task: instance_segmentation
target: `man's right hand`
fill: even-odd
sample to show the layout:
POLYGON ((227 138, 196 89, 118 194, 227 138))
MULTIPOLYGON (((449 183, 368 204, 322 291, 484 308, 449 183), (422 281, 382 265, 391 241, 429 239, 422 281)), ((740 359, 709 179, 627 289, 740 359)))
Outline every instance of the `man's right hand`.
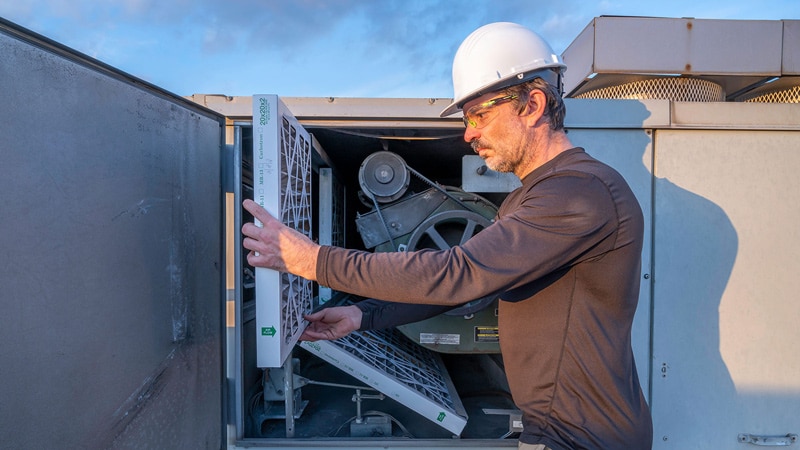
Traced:
POLYGON ((362 311, 354 305, 350 305, 323 309, 315 313, 304 316, 310 323, 300 337, 300 341, 334 340, 343 337, 353 331, 357 330, 361 325, 362 311))

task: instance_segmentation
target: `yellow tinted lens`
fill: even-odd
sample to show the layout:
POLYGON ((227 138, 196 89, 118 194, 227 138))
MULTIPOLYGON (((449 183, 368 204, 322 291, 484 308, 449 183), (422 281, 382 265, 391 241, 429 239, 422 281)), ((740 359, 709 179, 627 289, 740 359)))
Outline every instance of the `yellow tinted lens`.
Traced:
POLYGON ((490 122, 495 115, 488 112, 494 107, 517 98, 517 95, 507 95, 507 96, 491 99, 483 103, 474 106, 467 111, 464 112, 464 119, 465 126, 471 126, 474 128, 482 128, 490 122))

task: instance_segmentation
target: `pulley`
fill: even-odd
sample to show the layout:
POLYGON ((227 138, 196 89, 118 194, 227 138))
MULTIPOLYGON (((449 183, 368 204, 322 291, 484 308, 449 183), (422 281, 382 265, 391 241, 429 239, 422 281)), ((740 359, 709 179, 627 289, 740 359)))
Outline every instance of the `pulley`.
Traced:
MULTIPOLYGON (((490 225, 493 221, 472 211, 467 211, 455 209, 434 214, 418 226, 409 238, 407 250, 412 251, 424 249, 435 249, 444 250, 463 244, 477 233, 490 225)), ((444 314, 454 316, 462 316, 472 314, 482 310, 491 304, 499 295, 493 294, 467 303, 444 314)))
POLYGON ((381 203, 388 203, 401 197, 406 191, 410 182, 410 173, 404 160, 397 154, 386 151, 381 151, 369 155, 362 163, 359 170, 359 181, 362 191, 368 196, 381 203))
MULTIPOLYGON (((426 249, 444 250, 461 245, 490 225, 497 214, 497 206, 476 194, 455 187, 439 185, 407 165, 402 158, 384 147, 384 151, 372 154, 361 165, 359 176, 361 201, 373 210, 356 218, 357 228, 366 247, 378 252, 412 251, 426 249), (421 182, 415 185, 429 185, 428 189, 415 193, 407 193, 411 174, 421 182)), ((499 336, 497 324, 497 295, 493 294, 468 302, 435 317, 398 326, 398 330, 414 342, 433 351, 447 353, 499 353, 499 336)))

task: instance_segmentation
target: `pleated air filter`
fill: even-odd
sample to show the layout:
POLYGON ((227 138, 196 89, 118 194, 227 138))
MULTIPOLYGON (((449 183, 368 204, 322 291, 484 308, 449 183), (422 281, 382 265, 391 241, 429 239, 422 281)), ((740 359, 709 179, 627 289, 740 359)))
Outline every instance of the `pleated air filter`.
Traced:
MULTIPOLYGON (((311 237, 311 157, 312 147, 310 135, 300 125, 276 95, 259 95, 253 97, 253 178, 254 200, 283 223, 311 237)), ((257 366, 266 368, 281 367, 306 326, 303 316, 312 309, 313 287, 310 281, 296 276, 261 268, 256 268, 256 314, 257 366)))
POLYGON ((421 415, 432 422, 456 435, 460 435, 467 422, 467 413, 438 354, 417 345, 394 329, 388 330, 357 331, 335 341, 302 342, 301 347, 316 355, 362 382, 421 415))

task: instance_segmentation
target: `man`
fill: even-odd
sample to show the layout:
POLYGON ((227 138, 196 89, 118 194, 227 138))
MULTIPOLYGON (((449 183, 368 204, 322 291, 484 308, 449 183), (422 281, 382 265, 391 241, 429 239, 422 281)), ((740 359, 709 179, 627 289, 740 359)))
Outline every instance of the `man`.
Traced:
POLYGON ((454 100, 443 112, 443 116, 462 110, 466 127, 464 138, 492 169, 517 174, 523 184, 502 203, 495 222, 461 246, 439 251, 372 253, 316 245, 302 235, 282 225, 254 203, 246 200, 245 208, 264 223, 263 229, 247 223, 243 229, 249 264, 297 274, 334 289, 395 303, 375 301, 323 310, 306 317, 311 322, 302 339, 334 339, 360 328, 396 325, 400 318, 418 320, 452 306, 499 292, 498 321, 501 351, 512 396, 524 415, 520 449, 650 449, 653 440, 650 413, 641 391, 631 348, 631 326, 638 300, 643 228, 642 211, 626 182, 618 173, 572 145, 563 128, 565 110, 561 95, 561 74, 566 67, 538 35, 519 25, 499 22, 476 29, 460 46, 453 64, 454 100))

